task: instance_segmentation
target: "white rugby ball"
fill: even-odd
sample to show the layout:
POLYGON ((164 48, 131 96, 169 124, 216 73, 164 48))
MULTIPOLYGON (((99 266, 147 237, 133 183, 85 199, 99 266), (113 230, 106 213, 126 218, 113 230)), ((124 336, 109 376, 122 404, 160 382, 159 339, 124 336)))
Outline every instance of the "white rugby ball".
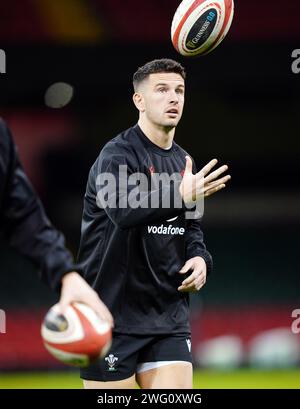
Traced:
POLYGON ((81 367, 87 366, 97 359, 105 356, 111 345, 112 333, 110 325, 106 322, 101 320, 95 312, 91 308, 84 304, 75 302, 68 306, 65 313, 62 316, 57 303, 49 310, 44 319, 41 328, 41 335, 46 349, 57 359, 66 364, 81 367))
POLYGON ((207 54, 218 46, 227 34, 233 20, 234 8, 234 4, 233 0, 183 0, 176 11, 172 22, 171 35, 173 45, 179 53, 185 56, 197 56, 207 54))

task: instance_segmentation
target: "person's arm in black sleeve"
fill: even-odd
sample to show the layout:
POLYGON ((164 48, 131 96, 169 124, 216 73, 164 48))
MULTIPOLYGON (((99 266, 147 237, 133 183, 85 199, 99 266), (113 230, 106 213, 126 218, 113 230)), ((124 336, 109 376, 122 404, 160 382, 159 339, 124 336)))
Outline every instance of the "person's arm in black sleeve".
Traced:
MULTIPOLYGON (((203 234, 201 228, 201 219, 199 215, 197 218, 197 212, 194 213, 194 218, 186 218, 185 241, 185 263, 180 270, 179 273, 185 275, 185 277, 178 289, 180 292, 190 292, 199 291, 205 284, 207 275, 211 273, 213 268, 213 264, 211 255, 207 250, 203 238, 203 234)), ((195 163, 192 159, 192 168, 193 174, 197 172, 195 163)))
MULTIPOLYGON (((203 233, 201 229, 201 219, 200 217, 194 218, 186 220, 185 243, 186 241, 186 261, 194 257, 202 257, 205 261, 207 269, 207 274, 211 273, 213 267, 212 258, 210 254, 207 250, 203 238, 203 233)), ((193 174, 197 173, 197 168, 195 162, 192 157, 192 164, 193 174)))
POLYGON ((196 257, 202 257, 205 261, 207 268, 207 274, 211 274, 213 267, 212 256, 207 250, 203 238, 203 233, 201 229, 201 224, 200 220, 193 220, 191 219, 186 221, 185 242, 186 243, 185 248, 186 260, 196 257))
POLYGON ((113 325, 113 318, 107 308, 96 293, 79 274, 70 252, 65 246, 64 236, 53 227, 46 215, 42 204, 22 168, 17 151, 9 130, 0 118, 0 190, 1 222, 7 240, 18 252, 32 260, 37 266, 44 281, 51 287, 57 290, 62 289, 59 303, 62 314, 71 302, 82 302, 88 305, 103 319, 113 325))
POLYGON ((149 182, 146 190, 140 189, 137 184, 129 184, 131 175, 136 172, 130 162, 130 154, 115 152, 109 147, 103 149, 98 160, 98 164, 94 170, 98 173, 95 175, 98 206, 102 207, 114 224, 121 228, 129 228, 150 223, 155 223, 182 214, 186 209, 179 191, 180 179, 171 182, 152 190, 149 182), (137 188, 139 192, 139 207, 132 207, 130 197, 136 197, 137 188), (122 167, 126 167, 127 171, 122 171, 122 167))
POLYGON ((199 291, 205 284, 207 276, 212 270, 212 259, 210 254, 206 249, 203 239, 203 235, 200 226, 200 220, 187 220, 185 235, 185 245, 186 243, 185 252, 185 263, 178 273, 186 275, 178 289, 180 292, 190 292, 199 291))
POLYGON ((9 131, 2 120, 0 123, 0 133, 2 141, 6 142, 6 151, 1 150, 1 162, 7 165, 2 167, 1 174, 1 184, 4 188, 1 206, 1 214, 4 226, 4 232, 9 244, 21 254, 31 259, 38 267, 41 273, 42 278, 52 289, 59 289, 63 275, 68 272, 74 270, 74 265, 73 258, 70 252, 66 249, 65 244, 64 236, 53 227, 46 215, 43 207, 39 199, 23 169, 18 156, 17 150, 9 131))

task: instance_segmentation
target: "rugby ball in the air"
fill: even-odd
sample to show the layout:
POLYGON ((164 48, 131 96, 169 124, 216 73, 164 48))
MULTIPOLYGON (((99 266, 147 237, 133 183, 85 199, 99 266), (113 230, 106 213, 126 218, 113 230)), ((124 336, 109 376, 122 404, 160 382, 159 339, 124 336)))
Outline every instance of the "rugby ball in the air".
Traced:
POLYGON ((210 52, 218 46, 227 34, 233 20, 234 8, 234 4, 233 0, 183 0, 180 4, 173 18, 171 32, 172 42, 177 51, 184 56, 195 56, 204 55, 210 52))
POLYGON ((41 329, 41 333, 44 344, 47 350, 56 358, 66 364, 82 367, 87 366, 98 358, 104 357, 107 353, 111 345, 112 333, 110 325, 106 322, 101 320, 95 312, 91 308, 84 304, 80 303, 74 303, 68 306, 64 314, 62 315, 57 304, 50 309, 44 318, 41 329))

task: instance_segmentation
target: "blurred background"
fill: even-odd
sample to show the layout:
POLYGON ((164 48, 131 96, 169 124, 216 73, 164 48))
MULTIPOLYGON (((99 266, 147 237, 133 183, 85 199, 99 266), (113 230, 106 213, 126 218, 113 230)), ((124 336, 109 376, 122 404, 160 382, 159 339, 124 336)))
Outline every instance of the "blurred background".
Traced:
MULTIPOLYGON (((292 332, 293 310, 300 308, 299 233, 300 222, 299 153, 300 74, 292 73, 292 51, 300 48, 300 3, 296 0, 286 0, 283 5, 273 0, 236 0, 233 24, 224 42, 211 54, 202 58, 188 59, 177 54, 170 41, 170 28, 173 15, 178 5, 179 0, 109 0, 11 0, 0 4, 0 48, 6 52, 6 73, 0 74, 0 113, 12 130, 25 169, 40 196, 54 225, 64 232, 68 246, 75 256, 78 248, 83 198, 89 169, 104 144, 118 133, 136 123, 137 113, 131 101, 132 90, 131 77, 138 67, 155 58, 167 57, 177 59, 186 67, 188 73, 185 113, 176 133, 176 141, 194 157, 199 168, 214 157, 229 165, 232 179, 226 190, 206 200, 205 219, 203 225, 207 246, 214 257, 214 272, 204 289, 192 299, 193 354, 199 371, 195 373, 195 387, 230 387, 300 387, 300 335, 292 332), (63 91, 66 101, 54 101, 49 87, 58 82, 69 84, 70 88, 63 91), (65 104, 61 109, 48 107, 65 104)), ((78 374, 55 361, 43 347, 39 333, 41 320, 49 307, 59 298, 37 279, 38 273, 32 264, 1 243, 0 308, 6 312, 6 334, 0 334, 0 387, 81 387, 78 374)))

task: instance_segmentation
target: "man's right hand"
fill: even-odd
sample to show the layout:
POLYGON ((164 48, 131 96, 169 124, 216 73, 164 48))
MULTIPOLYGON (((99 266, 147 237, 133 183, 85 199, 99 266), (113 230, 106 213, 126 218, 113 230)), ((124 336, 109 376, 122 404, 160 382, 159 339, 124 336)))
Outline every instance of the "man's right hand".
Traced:
POLYGON ((66 274, 62 279, 62 283, 61 296, 59 301, 59 305, 62 313, 64 313, 68 305, 73 302, 80 302, 84 303, 93 309, 98 315, 102 319, 106 321, 113 327, 114 323, 113 318, 109 310, 101 300, 96 292, 90 286, 77 272, 73 271, 66 274))
POLYGON ((206 165, 197 173, 193 175, 192 168, 192 161, 190 157, 186 155, 186 166, 183 178, 179 188, 180 193, 185 204, 190 204, 195 202, 202 198, 207 197, 211 195, 224 188, 225 188, 226 184, 231 178, 229 174, 218 179, 218 177, 224 173, 228 169, 228 165, 223 165, 211 173, 210 172, 217 163, 217 159, 213 159, 206 165))

